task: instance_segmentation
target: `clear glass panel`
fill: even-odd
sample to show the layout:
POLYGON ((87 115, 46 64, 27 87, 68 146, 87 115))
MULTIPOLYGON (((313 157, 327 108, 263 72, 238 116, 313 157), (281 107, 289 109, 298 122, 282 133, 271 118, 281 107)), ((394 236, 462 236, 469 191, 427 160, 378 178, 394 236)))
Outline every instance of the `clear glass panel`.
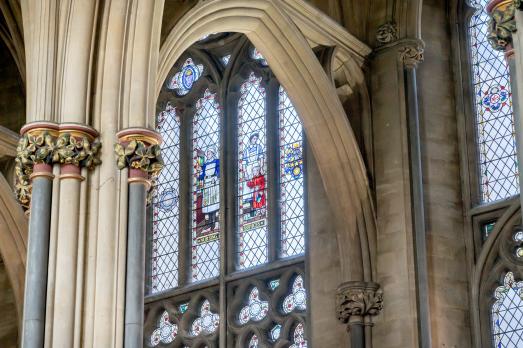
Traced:
POLYGON ((165 164, 156 181, 152 203, 152 231, 151 274, 151 294, 178 286, 178 250, 179 228, 179 193, 180 121, 175 108, 168 102, 164 110, 157 116, 157 130, 163 137, 162 154, 165 164))
POLYGON ((220 229, 219 217, 220 213, 220 162, 219 155, 220 133, 220 106, 216 100, 216 96, 207 89, 202 97, 196 102, 196 113, 193 120, 192 146, 193 152, 192 229, 192 280, 196 281, 210 278, 219 275, 220 250, 220 243, 219 239, 220 229))
POLYGON ((269 310, 269 303, 260 299, 259 294, 258 288, 254 287, 250 292, 247 305, 241 309, 238 317, 238 321, 242 326, 250 321, 258 322, 266 317, 269 310))
POLYGON ((305 249, 304 192, 303 157, 303 132, 301 122, 296 111, 283 87, 279 87, 279 111, 280 163, 281 221, 281 245, 280 249, 281 257, 285 257, 297 255, 304 253, 305 249))
POLYGON ((241 86, 241 97, 239 101, 238 120, 238 224, 239 231, 238 236, 238 256, 239 268, 242 269, 266 263, 268 259, 267 220, 267 188, 266 165, 266 110, 265 89, 260 85, 261 79, 251 73, 249 78, 241 86))
POLYGON ((307 302, 306 298, 307 298, 306 290, 304 284, 303 277, 299 274, 294 280, 291 290, 289 295, 284 298, 282 305, 282 309, 285 314, 288 314, 295 310, 302 311, 306 310, 307 306, 307 302))
POLYGON ((258 348, 258 343, 259 341, 257 336, 255 335, 253 335, 250 340, 248 346, 248 348, 258 348))
POLYGON ((305 334, 304 325, 300 322, 296 327, 294 331, 293 340, 293 345, 290 346, 290 348, 306 348, 307 346, 307 342, 305 339, 305 334))
POLYGON ((210 302, 205 299, 201 306, 200 311, 200 316, 194 320, 191 326, 190 334, 193 336, 197 336, 201 334, 208 335, 212 334, 218 329, 219 325, 219 315, 212 312, 210 308, 210 302))
POLYGON ((512 101, 509 72, 503 53, 492 49, 487 39, 489 22, 485 9, 488 0, 472 0, 472 5, 478 8, 471 20, 469 28, 471 45, 471 55, 475 96, 477 139, 481 176, 481 197, 483 202, 490 202, 510 197, 519 193, 518 173, 517 168, 512 101))
POLYGON ((496 300, 492 307, 492 323, 495 345, 496 348, 517 348, 523 346, 523 281, 515 282, 513 272, 508 272, 505 277, 503 285, 497 288, 494 295, 496 300))
POLYGON ((168 344, 174 341, 178 334, 178 325, 171 322, 168 312, 164 311, 158 321, 157 328, 153 332, 150 337, 149 344, 152 347, 157 347, 160 343, 164 344, 168 344))

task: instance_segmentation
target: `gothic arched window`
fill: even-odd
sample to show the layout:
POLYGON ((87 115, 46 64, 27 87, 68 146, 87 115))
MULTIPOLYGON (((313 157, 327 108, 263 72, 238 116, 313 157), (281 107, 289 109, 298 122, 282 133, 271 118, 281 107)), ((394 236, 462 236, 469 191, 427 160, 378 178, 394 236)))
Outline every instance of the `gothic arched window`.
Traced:
POLYGON ((476 144, 478 160, 479 180, 479 202, 487 203, 511 197, 519 193, 519 187, 514 130, 514 125, 509 70, 503 52, 494 50, 488 42, 489 18, 485 9, 489 0, 470 0, 470 4, 476 9, 469 22, 469 38, 470 48, 469 57, 472 67, 472 86, 471 91, 474 95, 473 102, 475 112, 476 144))
POLYGON ((295 347, 306 347, 307 290, 304 263, 306 244, 306 197, 304 167, 304 137, 300 119, 284 88, 279 84, 264 58, 245 37, 239 34, 224 33, 211 35, 201 39, 182 55, 169 74, 157 104, 157 129, 163 137, 162 154, 165 165, 155 184, 150 212, 146 312, 147 320, 145 336, 147 345, 171 344, 189 347, 220 346, 249 347, 280 345, 295 347))

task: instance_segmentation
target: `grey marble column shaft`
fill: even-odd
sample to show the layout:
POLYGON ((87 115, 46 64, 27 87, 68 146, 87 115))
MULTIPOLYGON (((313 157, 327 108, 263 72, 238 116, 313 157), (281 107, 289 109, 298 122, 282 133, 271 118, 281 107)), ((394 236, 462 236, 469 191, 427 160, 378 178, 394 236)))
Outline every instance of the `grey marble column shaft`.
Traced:
POLYGON ((364 327, 363 323, 354 323, 349 326, 350 330, 351 345, 349 346, 352 348, 365 348, 365 342, 364 327))
POLYGON ((144 300, 145 272, 145 254, 146 232, 146 199, 147 189, 145 183, 129 183, 128 227, 126 282, 125 317, 125 329, 124 348, 142 348, 143 342, 144 300))
POLYGON ((29 234, 25 288, 23 321, 22 348, 42 348, 44 344, 45 316, 46 306, 47 283, 49 248, 50 222, 50 214, 52 194, 52 181, 51 177, 39 176, 32 179, 32 194, 30 207, 29 234))
POLYGON ((428 279, 426 235, 426 225, 424 211, 424 200, 423 179, 421 147, 418 102, 416 78, 416 68, 411 66, 406 66, 404 70, 407 110, 409 149, 410 179, 413 228, 415 266, 417 300, 418 304, 418 327, 419 347, 423 348, 427 348, 431 347, 430 313, 429 308, 428 279))

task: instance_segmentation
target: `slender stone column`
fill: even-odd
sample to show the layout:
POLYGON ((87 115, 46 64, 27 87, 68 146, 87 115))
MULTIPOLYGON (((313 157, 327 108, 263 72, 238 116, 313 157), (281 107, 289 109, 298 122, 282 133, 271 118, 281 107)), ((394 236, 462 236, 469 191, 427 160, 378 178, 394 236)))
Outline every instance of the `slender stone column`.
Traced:
POLYGON ((419 126, 420 122, 419 117, 416 72, 417 65, 423 60, 423 47, 420 45, 409 45, 400 50, 400 56, 404 65, 404 78, 406 97, 406 102, 408 135, 410 178, 412 209, 412 219, 415 263, 416 289, 416 293, 418 305, 418 326, 420 347, 425 348, 431 348, 431 342, 428 278, 427 257, 425 212, 421 147, 420 133, 419 126))
POLYGON ((367 343, 365 339, 365 328, 373 325, 371 317, 379 314, 383 307, 383 293, 378 283, 369 282, 350 281, 342 284, 338 288, 336 298, 337 316, 342 323, 347 324, 351 339, 350 343, 350 348, 365 348, 367 343))
POLYGON ((115 151, 118 158, 118 169, 128 168, 128 182, 129 186, 128 207, 127 259, 126 268, 126 278, 124 344, 124 348, 141 348, 143 344, 144 300, 145 274, 146 216, 147 192, 151 188, 150 175, 156 175, 163 166, 160 155, 160 147, 161 137, 155 132, 142 128, 130 128, 117 133, 119 142, 115 147, 115 151))
POLYGON ((86 212, 81 212, 80 187, 85 178, 82 174, 82 168, 92 169, 99 162, 96 157, 100 146, 96 139, 99 132, 88 126, 72 123, 65 123, 60 125, 60 132, 57 142, 57 158, 61 166, 59 175, 60 183, 59 204, 60 218, 56 240, 56 261, 57 269, 55 270, 53 307, 52 316, 53 328, 50 340, 52 347, 74 347, 77 327, 75 320, 79 297, 77 285, 79 233, 80 227, 80 216, 86 212))
POLYGON ((39 348, 43 346, 44 339, 47 281, 50 223, 50 213, 52 194, 52 161, 51 148, 58 132, 58 125, 46 122, 37 122, 28 124, 21 129, 22 138, 18 146, 17 163, 17 194, 22 205, 30 206, 29 233, 25 287, 23 322, 22 347, 27 348, 39 348))

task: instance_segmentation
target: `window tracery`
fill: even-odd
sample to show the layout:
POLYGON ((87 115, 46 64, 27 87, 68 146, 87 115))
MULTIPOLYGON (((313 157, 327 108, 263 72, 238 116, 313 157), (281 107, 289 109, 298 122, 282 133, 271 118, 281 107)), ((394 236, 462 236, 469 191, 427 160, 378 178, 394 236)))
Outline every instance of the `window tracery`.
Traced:
POLYGON ((304 138, 300 119, 288 95, 275 78, 262 55, 242 35, 223 33, 213 35, 198 42, 182 56, 172 69, 158 100, 157 128, 163 136, 166 167, 155 183, 151 212, 149 259, 150 264, 147 282, 146 316, 152 325, 146 327, 146 342, 151 346, 163 344, 184 347, 216 347, 227 339, 227 346, 242 347, 273 346, 281 342, 305 348, 307 299, 304 265, 306 238, 306 220, 304 138), (227 331, 226 339, 219 336, 227 331))

